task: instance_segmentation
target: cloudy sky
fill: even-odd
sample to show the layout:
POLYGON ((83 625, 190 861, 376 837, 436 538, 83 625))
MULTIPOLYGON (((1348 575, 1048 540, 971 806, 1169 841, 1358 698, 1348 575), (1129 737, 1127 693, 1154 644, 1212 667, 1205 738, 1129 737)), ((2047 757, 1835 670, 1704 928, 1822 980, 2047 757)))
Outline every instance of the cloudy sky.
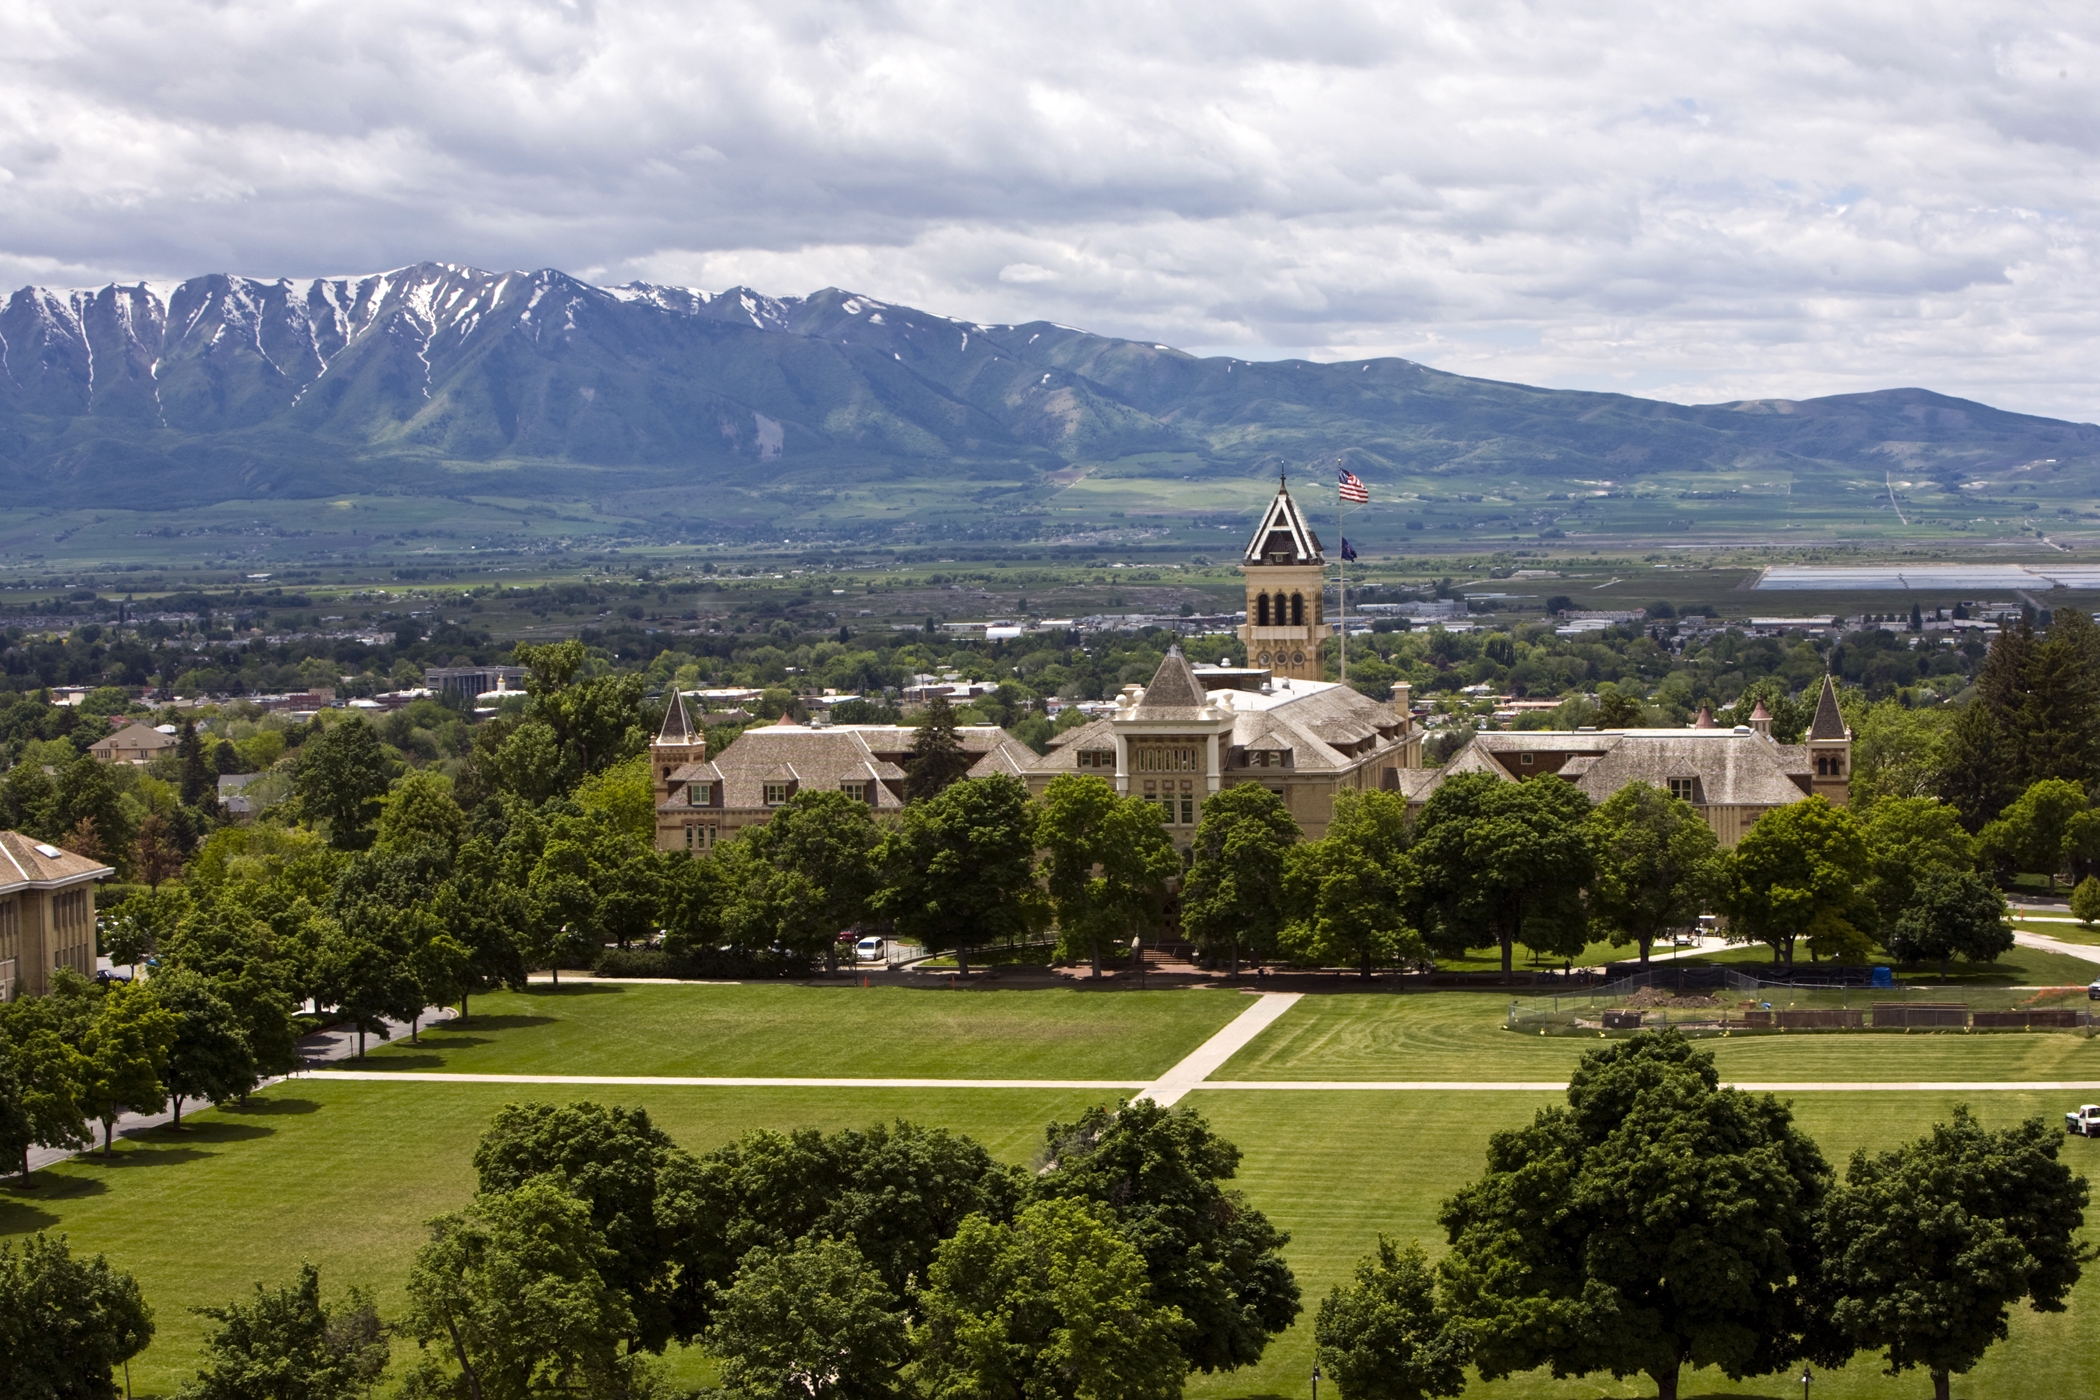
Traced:
POLYGON ((1917 384, 2029 411, 2100 420, 2099 6, 2005 0, 1574 5, 1077 0, 1057 4, 595 0, 0 0, 0 282, 69 286, 226 270, 272 277, 371 271, 425 259, 793 294, 832 284, 978 321, 1044 318, 1239 357, 1400 355, 1467 374, 1704 402, 1917 384))

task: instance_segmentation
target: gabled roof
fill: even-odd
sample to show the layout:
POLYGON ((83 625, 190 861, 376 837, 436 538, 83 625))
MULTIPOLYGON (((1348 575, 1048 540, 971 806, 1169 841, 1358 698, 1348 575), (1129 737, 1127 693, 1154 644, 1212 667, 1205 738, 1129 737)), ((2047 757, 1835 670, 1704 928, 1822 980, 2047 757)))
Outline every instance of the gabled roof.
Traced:
POLYGON ((1832 678, 1826 674, 1812 725, 1808 737, 1812 740, 1843 740, 1846 736, 1846 730, 1838 702, 1832 678))
POLYGON ((134 722, 123 729, 91 745, 91 750, 140 749, 174 748, 178 742, 175 736, 164 734, 154 727, 134 722))
POLYGON ((1285 486, 1281 485, 1245 551, 1244 564, 1278 563, 1300 565, 1324 564, 1324 554, 1318 537, 1308 524, 1285 486))
POLYGON ((114 875, 114 870, 98 861, 12 831, 0 832, 0 891, 24 888, 56 888, 114 875))

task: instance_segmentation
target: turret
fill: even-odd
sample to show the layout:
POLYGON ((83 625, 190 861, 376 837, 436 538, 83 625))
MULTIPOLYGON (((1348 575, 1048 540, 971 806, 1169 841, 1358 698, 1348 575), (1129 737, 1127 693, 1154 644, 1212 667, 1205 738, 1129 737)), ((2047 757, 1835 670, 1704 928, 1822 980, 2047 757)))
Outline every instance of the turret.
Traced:
POLYGON ((1243 556, 1242 567, 1246 582, 1247 618, 1238 635, 1246 645, 1249 664, 1271 670, 1278 677, 1316 681, 1324 679, 1323 646, 1333 629, 1324 622, 1324 552, 1317 534, 1311 529, 1283 483, 1265 513, 1243 556))

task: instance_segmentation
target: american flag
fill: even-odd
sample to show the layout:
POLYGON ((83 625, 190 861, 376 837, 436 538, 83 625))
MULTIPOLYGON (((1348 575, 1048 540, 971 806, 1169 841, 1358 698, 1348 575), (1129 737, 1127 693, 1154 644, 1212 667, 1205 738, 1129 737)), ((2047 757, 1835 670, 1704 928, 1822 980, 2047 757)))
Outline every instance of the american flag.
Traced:
POLYGON ((1357 476, 1345 469, 1339 469, 1339 495, 1341 500, 1364 505, 1370 501, 1367 486, 1357 476))

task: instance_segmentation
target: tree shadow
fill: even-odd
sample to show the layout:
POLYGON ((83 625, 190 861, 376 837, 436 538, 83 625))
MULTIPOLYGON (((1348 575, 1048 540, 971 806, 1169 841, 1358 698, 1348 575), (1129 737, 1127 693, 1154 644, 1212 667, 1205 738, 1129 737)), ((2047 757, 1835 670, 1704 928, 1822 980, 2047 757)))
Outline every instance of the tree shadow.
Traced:
POLYGON ((0 1238, 52 1230, 61 1224, 62 1216, 44 1208, 22 1188, 8 1188, 0 1192, 0 1238))
POLYGON ((118 1134, 121 1140, 176 1146, 188 1145, 193 1146, 244 1141, 275 1135, 277 1129, 260 1123, 246 1122, 232 1122, 216 1118, 187 1119, 178 1127, 171 1123, 158 1125, 142 1130, 118 1134))
MULTIPOLYGON (((424 1035, 442 1038, 443 1043, 449 1045, 472 1043, 469 1039, 481 1033, 531 1028, 554 1023, 558 1018, 548 1015, 511 1014, 507 1015, 476 1015, 464 1026, 451 1021, 425 1030, 424 1035)), ((403 1038, 386 1043, 397 1046, 408 1042, 403 1038)))
POLYGON ((525 988, 523 995, 535 997, 544 996, 559 996, 624 995, 627 989, 622 984, 591 981, 577 981, 556 985, 541 983, 532 983, 525 988))
POLYGON ((218 1113, 239 1115, 243 1117, 304 1115, 319 1112, 322 1107, 320 1102, 306 1098, 282 1096, 266 1091, 253 1096, 244 1104, 237 1101, 218 1106, 218 1113))

